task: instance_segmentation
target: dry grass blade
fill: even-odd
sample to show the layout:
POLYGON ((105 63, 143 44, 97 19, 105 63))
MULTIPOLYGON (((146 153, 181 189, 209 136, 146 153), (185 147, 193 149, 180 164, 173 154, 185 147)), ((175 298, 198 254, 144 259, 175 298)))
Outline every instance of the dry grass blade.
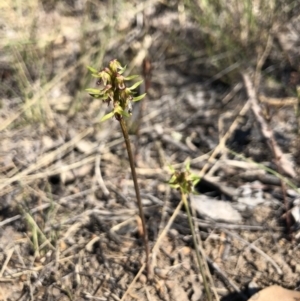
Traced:
POLYGON ((4 272, 7 267, 8 262, 9 262, 14 252, 14 248, 12 248, 7 251, 6 252, 6 257, 5 262, 4 262, 0 271, 0 278, 2 278, 4 272))
POLYGON ((126 298, 129 293, 130 295, 130 292, 137 281, 141 275, 144 270, 146 266, 147 265, 143 264, 140 269, 138 273, 136 275, 133 280, 130 284, 122 297, 120 301, 125 301, 126 298))
POLYGON ((181 208, 183 204, 183 201, 181 200, 174 211, 172 215, 168 221, 167 225, 164 227, 155 244, 152 250, 152 264, 154 264, 155 266, 157 252, 161 244, 163 239, 167 234, 175 219, 179 213, 181 208))
POLYGON ((91 133, 94 130, 91 128, 89 128, 84 131, 76 136, 70 141, 64 144, 56 150, 50 153, 45 155, 38 159, 36 164, 32 164, 27 168, 11 178, 6 179, 2 180, 2 184, 0 181, 0 191, 1 191, 7 186, 16 181, 22 181, 22 177, 29 175, 29 174, 38 170, 41 168, 46 166, 50 164, 56 159, 59 154, 60 156, 63 152, 64 153, 74 146, 79 141, 91 133))
POLYGON ((250 243, 242 238, 238 235, 237 234, 227 230, 224 230, 224 232, 233 237, 237 239, 247 246, 255 251, 265 258, 265 259, 273 265, 279 275, 282 275, 283 273, 281 269, 278 265, 273 259, 260 249, 254 245, 255 244, 250 243))
POLYGON ((75 66, 72 66, 63 72, 58 75, 50 82, 38 93, 36 93, 34 98, 29 101, 25 106, 16 113, 5 120, 0 126, 0 132, 4 130, 16 120, 25 112, 28 110, 39 101, 39 99, 43 96, 53 88, 61 81, 66 77, 68 76, 68 74, 74 70, 75 66))
POLYGON ((267 104, 273 106, 278 107, 291 106, 295 106, 298 102, 298 98, 296 97, 288 97, 280 98, 266 97, 265 95, 261 94, 259 94, 259 101, 267 104))
POLYGON ((239 124, 239 118, 240 116, 244 116, 249 109, 250 107, 250 103, 251 102, 247 101, 240 111, 238 115, 233 122, 228 130, 225 134, 220 140, 219 143, 210 156, 209 155, 208 161, 201 170, 199 175, 201 179, 202 178, 210 167, 210 163, 215 159, 218 154, 224 150, 225 150, 226 146, 225 147, 226 142, 230 137, 239 124))
POLYGON ((96 157, 95 164, 95 171, 96 179, 104 194, 107 198, 110 194, 110 193, 105 184, 102 177, 100 168, 101 156, 99 153, 96 157))

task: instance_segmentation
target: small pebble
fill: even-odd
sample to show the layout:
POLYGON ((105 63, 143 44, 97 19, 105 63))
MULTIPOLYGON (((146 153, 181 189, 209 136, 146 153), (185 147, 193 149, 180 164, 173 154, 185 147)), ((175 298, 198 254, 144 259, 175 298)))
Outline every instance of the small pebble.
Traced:
POLYGON ((143 274, 142 274, 139 279, 142 284, 146 284, 147 280, 147 277, 143 274))

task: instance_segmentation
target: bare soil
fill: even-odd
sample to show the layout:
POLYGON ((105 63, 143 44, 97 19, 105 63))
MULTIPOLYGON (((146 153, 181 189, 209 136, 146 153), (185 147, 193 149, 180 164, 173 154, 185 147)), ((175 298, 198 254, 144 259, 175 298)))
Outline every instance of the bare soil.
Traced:
MULTIPOLYGON (((207 300, 203 288, 203 281, 198 269, 191 235, 185 211, 181 210, 161 244, 152 262, 154 278, 148 281, 142 268, 145 260, 140 223, 127 155, 120 128, 116 120, 98 122, 108 108, 77 89, 90 87, 82 78, 89 76, 81 65, 46 92, 45 120, 40 122, 30 119, 28 109, 20 112, 20 104, 24 105, 24 99, 10 95, 4 87, 16 85, 15 70, 8 55, 1 62, 2 92, 0 124, 5 125, 0 134, 0 300, 207 300), (82 101, 78 104, 78 93, 82 101)), ((242 223, 225 222, 222 216, 215 220, 196 212, 194 220, 200 235, 216 292, 221 300, 246 300, 259 289, 274 284, 299 291, 300 277, 299 220, 289 209, 298 208, 299 193, 283 180, 261 166, 283 173, 250 105, 244 113, 239 113, 248 101, 248 95, 241 75, 232 84, 221 79, 211 80, 213 75, 199 59, 190 57, 182 48, 196 49, 201 46, 201 40, 197 40, 197 29, 191 23, 181 28, 175 8, 157 3, 146 10, 147 27, 152 41, 147 53, 151 63, 150 86, 143 104, 135 104, 132 120, 128 123, 134 148, 138 176, 152 249, 180 200, 178 192, 169 188, 167 182, 170 177, 169 164, 182 169, 186 159, 190 158, 192 171, 198 174, 207 163, 209 168, 202 182, 197 187, 198 192, 216 200, 229 202, 242 215, 242 223), (215 158, 208 159, 235 120, 236 126, 215 158), (246 191, 253 204, 240 202, 246 191), (258 204, 253 203, 259 198, 264 200, 258 204)), ((263 73, 257 93, 266 121, 279 146, 296 175, 284 177, 299 187, 299 127, 295 108, 298 103, 295 94, 298 72, 295 65, 293 70, 288 62, 272 71, 278 79, 276 86, 272 86, 263 73)), ((80 42, 77 31, 83 12, 77 7, 68 15, 64 6, 53 1, 53 9, 40 5, 39 30, 45 34, 58 19, 64 29, 52 41, 53 78, 80 60, 82 54, 76 50, 80 42)), ((136 58, 145 40, 145 34, 133 20, 120 31, 123 38, 110 45, 105 61, 116 58, 121 45, 124 58, 136 58), (134 43, 129 39, 134 32, 134 43)), ((263 70, 276 66, 275 54, 271 51, 270 58, 263 70)), ((136 72, 142 74, 141 60, 133 60, 136 72)), ((39 79, 37 75, 32 80, 32 87, 39 79)), ((299 19, 293 18, 290 23, 299 24, 299 19)), ((31 104, 38 106, 39 100, 31 104)), ((286 54, 293 56, 292 50, 286 54)))

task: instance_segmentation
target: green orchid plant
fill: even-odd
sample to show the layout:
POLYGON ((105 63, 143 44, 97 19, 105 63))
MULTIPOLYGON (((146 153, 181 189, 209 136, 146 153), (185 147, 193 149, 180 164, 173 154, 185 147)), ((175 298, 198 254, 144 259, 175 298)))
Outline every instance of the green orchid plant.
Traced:
POLYGON ((186 211, 195 249, 199 270, 202 276, 204 287, 209 301, 213 301, 212 296, 208 282, 207 277, 204 270, 205 262, 206 259, 201 256, 198 247, 198 243, 196 235, 192 217, 188 202, 188 195, 195 192, 194 188, 201 178, 195 174, 191 173, 190 168, 190 163, 188 160, 185 165, 185 169, 180 171, 176 170, 171 166, 169 167, 172 174, 168 184, 173 188, 177 189, 181 195, 181 200, 184 206, 186 211))
POLYGON ((125 77, 124 74, 126 67, 122 67, 120 63, 116 60, 112 60, 107 67, 100 71, 88 66, 88 68, 93 77, 97 78, 97 85, 102 87, 98 89, 89 88, 85 90, 94 98, 101 100, 109 105, 112 104, 112 108, 111 112, 105 115, 100 121, 104 121, 114 117, 120 124, 125 142, 132 174, 139 211, 143 229, 143 237, 146 254, 146 265, 148 278, 150 273, 149 260, 149 249, 148 236, 144 214, 140 194, 135 167, 131 145, 124 117, 129 117, 132 113, 132 103, 140 100, 145 97, 146 93, 135 97, 135 89, 142 84, 142 80, 135 83, 131 86, 127 87, 126 82, 137 78, 139 76, 135 75, 125 77))

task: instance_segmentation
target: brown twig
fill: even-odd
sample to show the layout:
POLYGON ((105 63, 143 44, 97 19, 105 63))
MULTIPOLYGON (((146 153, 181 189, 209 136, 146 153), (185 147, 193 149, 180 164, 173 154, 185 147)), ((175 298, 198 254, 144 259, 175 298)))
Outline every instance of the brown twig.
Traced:
POLYGON ((277 159, 279 165, 283 171, 291 177, 295 177, 296 175, 295 171, 291 162, 285 158, 283 153, 277 143, 274 137, 272 129, 269 126, 263 116, 262 110, 259 105, 253 85, 248 74, 243 73, 244 80, 252 110, 260 126, 262 134, 266 140, 270 149, 273 153, 274 158, 277 159))
MULTIPOLYGON (((283 172, 287 174, 292 177, 295 177, 296 175, 293 165, 288 159, 286 159, 283 153, 277 143, 274 137, 272 130, 264 118, 261 107, 259 105, 256 95, 255 90, 248 74, 244 73, 243 72, 243 76, 248 95, 252 110, 260 126, 261 132, 266 140, 269 147, 273 155, 278 172, 283 172)), ((280 178, 285 208, 286 212, 288 212, 289 206, 286 196, 286 188, 284 182, 280 178)), ((290 232, 291 224, 290 215, 286 213, 286 220, 288 232, 290 232)))

